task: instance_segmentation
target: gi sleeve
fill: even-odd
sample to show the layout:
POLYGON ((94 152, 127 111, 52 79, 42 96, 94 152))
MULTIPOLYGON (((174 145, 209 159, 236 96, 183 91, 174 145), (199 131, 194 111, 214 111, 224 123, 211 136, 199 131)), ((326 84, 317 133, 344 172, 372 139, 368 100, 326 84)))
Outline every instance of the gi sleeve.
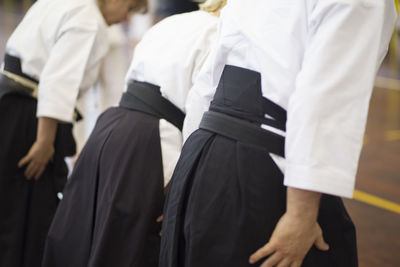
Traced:
POLYGON ((207 48, 196 64, 192 77, 193 84, 188 94, 185 104, 185 110, 186 114, 182 132, 184 142, 189 137, 191 133, 198 129, 200 123, 203 115, 209 108, 211 102, 215 94, 217 81, 218 81, 223 69, 223 65, 219 66, 215 66, 216 55, 218 43, 215 41, 218 35, 219 34, 212 31, 207 38, 211 38, 207 42, 207 48))
POLYGON ((369 103, 375 76, 382 59, 386 53, 397 15, 393 0, 318 0, 309 17, 308 33, 302 67, 297 77, 295 91, 289 100, 288 111, 287 132, 285 148, 287 163, 285 173, 284 184, 291 187, 348 197, 352 197, 355 183, 355 178, 366 122, 369 103))
POLYGON ((37 117, 48 117, 57 119, 61 121, 72 122, 74 109, 80 86, 84 76, 86 67, 96 39, 97 30, 81 29, 72 29, 63 33, 55 43, 51 51, 48 61, 47 61, 40 77, 38 97, 38 104, 37 117))
POLYGON ((210 103, 215 93, 216 88, 212 85, 212 69, 210 65, 213 63, 212 59, 213 58, 209 56, 205 61, 193 85, 188 94, 185 106, 186 115, 185 118, 182 132, 184 142, 189 137, 191 133, 198 129, 201 120, 204 112, 206 112, 209 108, 210 103))

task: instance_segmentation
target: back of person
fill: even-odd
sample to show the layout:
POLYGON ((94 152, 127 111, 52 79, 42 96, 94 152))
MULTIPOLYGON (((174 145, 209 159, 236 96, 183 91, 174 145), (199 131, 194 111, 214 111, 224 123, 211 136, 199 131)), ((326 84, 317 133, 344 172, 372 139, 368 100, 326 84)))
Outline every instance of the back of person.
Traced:
MULTIPOLYGON (((239 0, 234 0, 225 9, 221 16, 220 34, 218 38, 219 45, 208 62, 212 67, 210 76, 200 74, 195 90, 207 101, 199 101, 209 104, 212 99, 226 65, 237 66, 261 73, 261 85, 262 95, 285 109, 288 113, 286 144, 286 179, 302 187, 301 179, 295 177, 299 166, 318 166, 310 172, 315 172, 312 179, 321 184, 314 189, 342 196, 352 197, 357 164, 349 163, 358 161, 367 114, 363 111, 367 109, 372 87, 372 80, 387 51, 387 44, 391 37, 391 31, 396 12, 392 0, 388 0, 366 4, 363 0, 353 1, 315 0, 289 1, 254 1, 248 5, 239 0), (316 172, 325 168, 333 170, 331 179, 321 182, 316 172), (343 143, 349 152, 341 155, 342 146, 326 147, 326 139, 336 144, 343 143), (343 180, 344 188, 329 185, 329 180, 334 178, 343 180), (375 20, 366 20, 362 12, 368 12, 375 16, 375 20), (360 73, 369 73, 368 79, 353 79, 360 73), (350 90, 352 93, 351 101, 343 102, 350 90), (362 56, 369 48, 373 54, 369 57, 362 56), (312 143, 304 142, 312 136, 316 136, 312 143), (364 31, 358 31, 361 19, 364 31), (343 66, 347 67, 347 72, 343 72, 343 66), (336 56, 340 48, 340 57, 336 56)), ((191 119, 189 109, 187 120, 191 119)), ((195 130, 193 126, 188 132, 195 130)), ((189 100, 190 104, 197 105, 189 100)))
POLYGON ((173 16, 164 20, 149 30, 135 50, 132 63, 126 78, 127 90, 123 95, 119 107, 109 109, 100 116, 92 133, 81 153, 64 191, 64 195, 49 231, 46 246, 44 266, 120 266, 157 267, 158 263, 160 240, 160 222, 156 220, 162 213, 164 197, 164 188, 168 183, 181 150, 182 140, 179 124, 175 124, 166 113, 171 110, 182 119, 187 94, 201 66, 208 54, 212 42, 216 34, 217 18, 202 11, 173 16))
POLYGON ((147 0, 87 0, 55 1, 41 0, 33 5, 11 36, 7 43, 3 66, 0 72, 0 128, 8 131, 0 131, 0 215, 5 220, 0 220, 0 266, 24 266, 35 267, 41 265, 46 236, 59 201, 57 193, 62 191, 67 179, 68 170, 64 160, 68 156, 73 156, 76 150, 74 139, 72 135, 73 122, 77 119, 75 105, 80 91, 87 89, 93 84, 97 77, 100 64, 108 49, 108 42, 106 32, 107 26, 125 20, 130 12, 143 11, 147 8, 147 0))
POLYGON ((146 33, 141 41, 135 49, 133 59, 127 75, 127 81, 134 79, 160 85, 162 95, 183 111, 187 95, 210 49, 209 44, 216 35, 216 26, 218 18, 204 11, 195 11, 193 12, 180 14, 169 17, 163 20, 154 26, 146 33))
POLYGON ((362 0, 253 0, 231 0, 221 13, 217 41, 188 96, 185 125, 191 125, 187 132, 195 131, 186 141, 172 179, 165 207, 160 262, 161 267, 188 266, 192 267, 211 266, 256 266, 358 267, 355 227, 347 213, 340 197, 352 197, 358 160, 361 148, 369 101, 376 72, 386 52, 397 15, 393 0, 376 1, 362 0))
MULTIPOLYGON (((10 37, 7 43, 6 50, 8 54, 21 58, 21 62, 22 72, 42 82, 45 87, 48 79, 53 79, 57 78, 59 86, 64 86, 61 81, 60 77, 48 77, 49 72, 55 72, 59 68, 63 68, 67 69, 68 62, 64 59, 66 51, 70 48, 62 40, 67 33, 80 32, 84 32, 93 33, 92 37, 96 39, 96 45, 88 48, 83 40, 79 45, 71 41, 71 48, 75 50, 76 55, 80 55, 80 50, 84 50, 92 49, 91 54, 87 63, 90 67, 85 73, 81 84, 77 81, 70 81, 70 89, 71 95, 66 97, 73 101, 78 88, 73 88, 79 86, 79 90, 87 90, 94 83, 97 78, 98 72, 100 66, 99 62, 104 57, 108 50, 107 26, 105 21, 96 5, 96 0, 73 0, 69 1, 51 0, 39 0, 28 11, 21 22, 10 37), (45 67, 51 55, 54 66, 50 64, 45 67), (58 62, 54 62, 57 57, 54 53, 59 53, 58 57, 58 62), (54 51, 52 56, 52 51, 57 42, 54 51), (45 77, 41 77, 44 72, 45 77)), ((70 74, 64 73, 62 79, 67 79, 70 74)), ((65 116, 64 120, 69 121, 65 116)))
MULTIPOLYGON (((165 19, 151 28, 145 35, 140 43, 136 47, 131 65, 126 77, 127 84, 132 80, 144 81, 160 86, 161 95, 177 107, 184 113, 187 96, 207 56, 209 55, 210 45, 216 36, 216 26, 218 21, 217 17, 201 10, 172 16, 165 19)), ((181 131, 166 120, 160 120, 159 124, 164 172, 164 185, 168 184, 180 154, 182 143, 181 131)))

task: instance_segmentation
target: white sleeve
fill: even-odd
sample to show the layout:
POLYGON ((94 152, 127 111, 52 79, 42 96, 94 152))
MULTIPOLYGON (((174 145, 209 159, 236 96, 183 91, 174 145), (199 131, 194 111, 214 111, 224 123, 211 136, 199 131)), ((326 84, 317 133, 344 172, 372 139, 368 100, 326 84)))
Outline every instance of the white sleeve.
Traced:
POLYGON ((212 68, 213 58, 210 54, 205 61, 196 79, 194 84, 190 90, 188 94, 185 106, 186 115, 185 118, 182 132, 184 141, 198 128, 204 112, 208 110, 211 101, 215 93, 216 88, 213 88, 212 81, 212 68))
POLYGON ((202 39, 201 52, 197 57, 196 61, 194 62, 194 66, 192 74, 192 81, 193 85, 188 94, 185 104, 185 112, 186 114, 183 126, 182 133, 184 141, 198 128, 204 112, 208 110, 216 89, 213 85, 214 62, 216 58, 216 49, 211 48, 216 48, 217 44, 216 40, 217 36, 216 28, 218 26, 214 24, 215 28, 210 28, 206 35, 208 35, 202 39))
POLYGON ((120 100, 125 87, 125 77, 128 67, 128 63, 126 59, 126 51, 125 47, 121 46, 116 46, 111 48, 103 60, 102 63, 99 74, 100 74, 98 87, 100 96, 100 109, 102 112, 109 108, 113 106, 117 106, 120 100))
POLYGON ((386 53, 395 21, 396 14, 393 0, 318 0, 309 18, 309 33, 307 41, 301 70, 296 80, 296 90, 289 100, 286 142, 285 150, 287 162, 286 166, 284 184, 291 187, 348 197, 352 197, 358 163, 374 79, 382 57, 386 53))
POLYGON ((56 42, 52 49, 48 60, 40 76, 37 117, 48 117, 57 119, 61 121, 72 122, 74 109, 79 90, 91 52, 95 42, 97 32, 93 30, 73 29, 63 33, 56 42))

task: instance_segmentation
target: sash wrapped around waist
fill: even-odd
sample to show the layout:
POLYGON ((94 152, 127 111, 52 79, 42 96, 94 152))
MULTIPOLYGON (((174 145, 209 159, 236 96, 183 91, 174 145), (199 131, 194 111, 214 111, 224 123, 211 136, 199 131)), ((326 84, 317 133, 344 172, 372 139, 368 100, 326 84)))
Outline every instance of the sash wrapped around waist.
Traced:
POLYGON ((125 108, 142 112, 149 114, 158 118, 165 119, 176 127, 180 130, 182 130, 185 114, 177 107, 168 100, 162 96, 159 90, 160 87, 149 83, 136 81, 131 81, 128 86, 128 90, 123 95, 120 102, 120 106, 125 108))
POLYGON ((207 111, 203 116, 202 120, 199 127, 201 129, 207 130, 221 135, 247 144, 251 144, 260 147, 266 148, 270 152, 278 155, 284 157, 284 151, 285 137, 282 136, 261 128, 261 126, 235 117, 218 112, 211 111, 207 111))
MULTIPOLYGON (((1 71, 0 76, 0 99, 4 96, 10 93, 14 93, 30 97, 37 99, 38 95, 38 87, 39 81, 23 73, 21 69, 21 62, 19 58, 5 53, 4 62, 4 70, 1 71)), ((74 121, 79 121, 83 118, 80 112, 75 108, 74 113, 74 121)))

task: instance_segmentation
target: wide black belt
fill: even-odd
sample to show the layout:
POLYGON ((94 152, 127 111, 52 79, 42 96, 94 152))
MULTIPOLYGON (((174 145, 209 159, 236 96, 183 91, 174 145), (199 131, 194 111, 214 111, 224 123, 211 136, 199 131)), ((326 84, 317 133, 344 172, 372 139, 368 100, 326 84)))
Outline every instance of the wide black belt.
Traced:
POLYGON ((10 93, 16 93, 28 96, 31 96, 32 93, 32 89, 21 84, 0 73, 0 85, 1 83, 0 90, 0 99, 5 95, 6 95, 10 93))
POLYGON ((22 72, 22 70, 20 58, 7 54, 5 54, 4 59, 4 70, 24 78, 29 80, 37 84, 40 82, 36 79, 22 72))
POLYGON ((182 130, 185 115, 182 111, 169 101, 166 98, 162 97, 158 86, 149 83, 136 81, 131 81, 128 86, 128 90, 123 95, 120 102, 120 106, 126 108, 134 110, 143 112, 154 116, 166 120, 175 126, 180 130, 182 130))
POLYGON ((199 128, 210 131, 247 144, 251 144, 256 146, 265 148, 272 153, 284 157, 285 138, 282 136, 266 130, 262 129, 260 125, 257 125, 250 122, 217 112, 211 111, 207 111, 203 116, 199 128))
MULTIPOLYGON (((0 99, 7 94, 14 93, 30 97, 36 98, 32 88, 30 88, 19 82, 10 78, 5 75, 0 73, 0 99)), ((20 59, 18 57, 12 56, 8 54, 5 54, 4 59, 4 73, 8 72, 14 75, 21 77, 30 81, 38 85, 39 81, 27 75, 22 72, 21 63, 20 59)), ((74 121, 79 121, 83 118, 80 112, 75 108, 74 111, 74 121)))

